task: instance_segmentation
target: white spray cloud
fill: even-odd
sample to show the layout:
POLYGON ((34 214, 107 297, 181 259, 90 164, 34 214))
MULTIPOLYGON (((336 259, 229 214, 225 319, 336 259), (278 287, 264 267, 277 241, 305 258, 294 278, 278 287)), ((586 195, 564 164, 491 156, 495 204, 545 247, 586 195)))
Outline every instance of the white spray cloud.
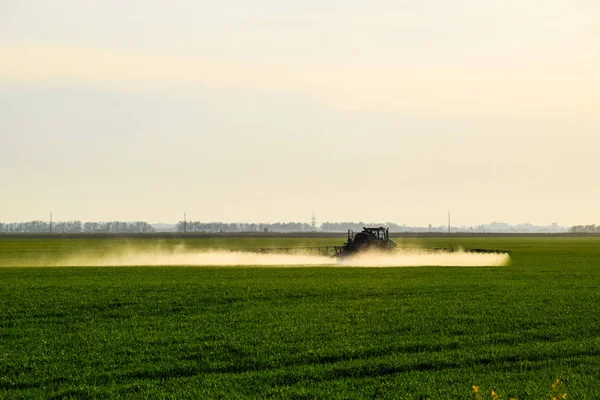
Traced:
POLYGON ((487 266, 502 266, 507 264, 511 257, 507 254, 470 253, 462 251, 450 252, 413 249, 404 249, 389 253, 365 253, 339 260, 328 256, 305 253, 259 253, 239 251, 212 250, 202 251, 195 251, 180 247, 169 250, 158 247, 152 250, 131 248, 112 251, 102 255, 86 253, 79 253, 51 261, 42 259, 29 261, 27 265, 40 266, 207 266, 232 267, 240 266, 281 267, 323 266, 332 267, 389 267, 434 266, 472 267, 487 266))
POLYGON ((345 266, 368 267, 396 267, 419 266, 453 266, 457 267, 500 266, 507 265, 510 261, 510 256, 505 253, 473 253, 462 251, 451 252, 441 251, 413 250, 400 250, 389 253, 362 253, 342 261, 341 265, 345 266))

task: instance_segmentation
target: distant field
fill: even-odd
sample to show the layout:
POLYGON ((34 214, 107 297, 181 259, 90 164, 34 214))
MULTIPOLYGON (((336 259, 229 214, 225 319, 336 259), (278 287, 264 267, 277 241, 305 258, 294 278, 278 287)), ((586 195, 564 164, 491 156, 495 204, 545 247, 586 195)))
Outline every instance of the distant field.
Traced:
MULTIPOLYGON (((570 399, 600 399, 600 237, 483 238, 420 238, 398 239, 401 244, 429 247, 455 246, 512 249, 512 264, 504 267, 462 268, 440 267, 400 268, 250 268, 156 267, 78 268, 0 267, 0 396, 4 398, 133 397, 148 398, 383 398, 426 399, 473 398, 473 384, 489 399, 492 389, 504 399, 550 399, 552 382, 560 378, 570 399)), ((29 260, 58 258, 78 252, 102 253, 123 246, 152 249, 159 245, 167 248, 181 245, 182 239, 28 239, 0 238, 0 265, 28 265, 29 260)), ((238 238, 184 239, 186 248, 223 248, 320 246, 340 244, 340 238, 238 238)))

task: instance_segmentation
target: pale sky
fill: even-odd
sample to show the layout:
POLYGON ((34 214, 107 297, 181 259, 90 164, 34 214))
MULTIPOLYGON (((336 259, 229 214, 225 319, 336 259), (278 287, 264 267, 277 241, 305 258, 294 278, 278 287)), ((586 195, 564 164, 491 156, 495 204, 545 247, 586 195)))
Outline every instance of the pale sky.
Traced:
POLYGON ((596 0, 408 0, 234 1, 0 0, 0 222, 46 219, 51 210, 56 220, 136 220, 176 222, 185 211, 192 220, 235 222, 307 221, 315 211, 318 221, 390 221, 412 225, 444 225, 449 208, 455 225, 474 225, 494 221, 565 225, 600 222, 600 3, 596 0))

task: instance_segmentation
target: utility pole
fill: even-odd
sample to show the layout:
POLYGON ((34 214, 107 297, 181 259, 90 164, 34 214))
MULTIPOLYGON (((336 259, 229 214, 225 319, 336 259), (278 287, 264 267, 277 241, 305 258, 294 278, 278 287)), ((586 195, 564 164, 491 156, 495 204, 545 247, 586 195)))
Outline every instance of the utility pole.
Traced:
POLYGON ((448 214, 448 234, 450 234, 451 230, 451 213, 449 209, 448 214))
POLYGON ((184 213, 184 222, 183 227, 184 229, 184 233, 187 233, 187 215, 185 211, 184 213))
POLYGON ((316 217, 314 212, 313 211, 311 223, 313 232, 316 232, 317 228, 316 227, 316 217))
POLYGON ((49 227, 49 232, 51 235, 52 231, 52 223, 53 225, 52 216, 52 212, 50 212, 49 227))

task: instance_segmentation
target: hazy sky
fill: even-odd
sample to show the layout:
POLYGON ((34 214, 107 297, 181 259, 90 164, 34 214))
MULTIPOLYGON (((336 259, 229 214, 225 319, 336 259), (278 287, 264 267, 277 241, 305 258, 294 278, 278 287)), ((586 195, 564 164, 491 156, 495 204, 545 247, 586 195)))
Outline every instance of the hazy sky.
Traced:
POLYGON ((320 222, 345 220, 390 221, 415 225, 444 225, 448 208, 456 225, 482 224, 493 221, 572 224, 600 222, 600 3, 596 0, 406 0, 234 1, 0 0, 0 222, 45 219, 52 210, 56 219, 177 221, 186 210, 190 219, 206 221, 309 221, 313 210, 320 222))

